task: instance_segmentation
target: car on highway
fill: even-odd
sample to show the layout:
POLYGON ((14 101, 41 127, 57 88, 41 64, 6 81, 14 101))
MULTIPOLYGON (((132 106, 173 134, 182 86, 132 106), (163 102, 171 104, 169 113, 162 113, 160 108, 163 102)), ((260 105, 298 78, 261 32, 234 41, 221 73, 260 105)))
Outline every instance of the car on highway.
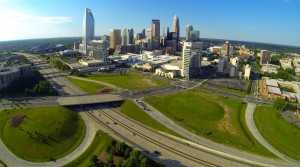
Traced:
POLYGON ((135 136, 135 133, 131 132, 130 131, 130 135, 135 136))
POLYGON ((159 155, 162 154, 158 151, 154 151, 155 154, 159 155))

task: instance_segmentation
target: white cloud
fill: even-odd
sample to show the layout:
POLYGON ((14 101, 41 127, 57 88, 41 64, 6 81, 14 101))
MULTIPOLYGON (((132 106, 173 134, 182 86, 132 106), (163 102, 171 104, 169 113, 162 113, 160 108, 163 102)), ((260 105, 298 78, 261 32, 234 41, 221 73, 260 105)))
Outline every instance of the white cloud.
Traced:
POLYGON ((41 17, 39 18, 41 22, 46 23, 55 24, 59 24, 73 22, 73 18, 71 17, 41 17))
MULTIPOLYGON (((7 40, 16 39, 29 38, 33 38, 38 37, 44 33, 48 30, 56 27, 52 27, 58 24, 61 24, 73 22, 73 18, 72 17, 60 16, 38 16, 20 12, 11 10, 2 10, 1 8, 0 13, 0 24, 1 22, 0 31, 0 41, 7 40)), ((51 33, 50 31, 49 34, 51 33)))

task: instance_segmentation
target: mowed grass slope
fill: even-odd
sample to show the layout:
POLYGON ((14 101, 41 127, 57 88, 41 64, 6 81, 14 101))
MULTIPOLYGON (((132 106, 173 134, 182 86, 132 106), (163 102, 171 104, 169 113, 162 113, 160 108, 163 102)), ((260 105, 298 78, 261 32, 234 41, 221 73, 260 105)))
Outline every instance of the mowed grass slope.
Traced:
POLYGON ((132 73, 128 73, 130 74, 126 74, 120 75, 121 74, 103 75, 88 75, 88 79, 105 82, 122 88, 129 89, 133 89, 146 88, 156 86, 165 85, 169 83, 160 80, 132 73))
POLYGON ((41 107, 39 108, 13 109, 0 112, 0 136, 2 140, 8 148, 10 150, 16 155, 21 158, 30 161, 42 162, 57 159, 67 155, 79 146, 85 137, 85 124, 78 114, 64 107, 41 107), (26 116, 18 127, 11 127, 11 120, 17 116, 26 116))
POLYGON ((66 77, 67 79, 75 85, 77 86, 88 93, 89 94, 94 94, 98 93, 99 89, 105 88, 104 87, 104 86, 100 84, 92 82, 85 81, 69 77, 66 77))
POLYGON ((173 135, 178 137, 182 137, 181 136, 169 129, 154 119, 146 113, 134 103, 130 100, 126 100, 121 106, 120 108, 121 112, 128 116, 129 117, 145 125, 157 130, 173 135))
POLYGON ((272 107, 266 106, 257 106, 256 111, 255 109, 254 117, 255 123, 257 127, 262 135, 268 142, 270 144, 277 150, 286 155, 294 159, 299 160, 300 160, 300 129, 297 127, 289 123, 281 117, 279 113, 272 107))
POLYGON ((64 166, 65 167, 88 167, 90 162, 90 159, 92 155, 99 155, 109 146, 113 139, 111 137, 104 133, 100 131, 98 131, 95 136, 92 143, 85 152, 78 157, 78 158, 64 166))
POLYGON ((244 114, 247 104, 235 99, 228 99, 194 90, 187 90, 179 93, 162 96, 146 98, 144 100, 181 126, 194 133, 216 142, 226 145, 235 147, 253 153, 274 158, 275 156, 257 142, 250 132, 245 123, 244 114))

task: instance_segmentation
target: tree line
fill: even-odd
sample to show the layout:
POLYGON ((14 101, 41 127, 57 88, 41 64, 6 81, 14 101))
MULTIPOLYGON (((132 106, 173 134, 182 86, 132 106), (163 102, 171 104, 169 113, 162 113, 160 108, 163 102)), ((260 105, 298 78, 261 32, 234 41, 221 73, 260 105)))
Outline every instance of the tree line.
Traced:
POLYGON ((149 159, 142 154, 138 150, 134 150, 128 146, 125 142, 121 142, 113 140, 110 145, 106 148, 106 152, 110 154, 110 156, 107 161, 107 163, 105 163, 98 159, 97 155, 92 155, 90 159, 90 162, 89 167, 161 167, 161 165, 149 159), (118 156, 126 158, 120 163, 115 165, 113 158, 113 156, 118 156))

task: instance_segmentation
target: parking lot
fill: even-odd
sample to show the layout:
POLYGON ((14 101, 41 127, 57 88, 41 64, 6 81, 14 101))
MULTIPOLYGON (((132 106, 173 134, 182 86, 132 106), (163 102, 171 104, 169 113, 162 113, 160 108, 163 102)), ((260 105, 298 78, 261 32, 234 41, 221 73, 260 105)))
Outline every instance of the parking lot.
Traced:
POLYGON ((248 80, 239 79, 235 78, 226 78, 225 76, 221 75, 215 75, 217 76, 213 76, 210 80, 209 78, 205 83, 209 85, 220 87, 233 89, 237 90, 241 90, 246 91, 248 87, 248 80))

